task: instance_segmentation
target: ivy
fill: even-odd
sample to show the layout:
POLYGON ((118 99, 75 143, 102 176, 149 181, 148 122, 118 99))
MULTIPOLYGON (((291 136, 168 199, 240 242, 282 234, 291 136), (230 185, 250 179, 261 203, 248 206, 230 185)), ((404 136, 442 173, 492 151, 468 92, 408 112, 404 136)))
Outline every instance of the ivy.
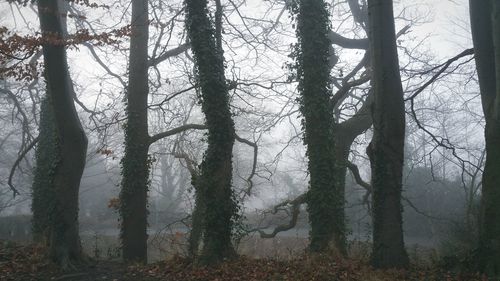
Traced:
POLYGON ((140 113, 136 113, 129 109, 132 106, 127 106, 127 122, 124 126, 125 136, 125 154, 121 161, 121 170, 122 180, 119 198, 119 209, 121 230, 120 234, 123 250, 124 259, 145 262, 147 258, 146 250, 147 234, 145 233, 147 225, 147 213, 147 195, 150 185, 150 181, 149 174, 153 160, 148 154, 149 146, 147 130, 147 124, 143 124, 143 119, 140 113))
POLYGON ((310 176, 310 186, 307 196, 309 218, 311 226, 310 239, 310 250, 314 252, 326 251, 330 241, 335 239, 336 247, 345 254, 345 237, 344 200, 340 185, 336 181, 336 166, 334 146, 334 125, 333 110, 330 101, 331 90, 329 56, 331 42, 328 37, 329 25, 329 17, 325 3, 321 0, 302 0, 290 3, 290 8, 297 20, 296 31, 298 42, 294 51, 296 73, 298 81, 298 90, 300 94, 298 100, 303 118, 301 123, 304 134, 304 143, 307 147, 308 165, 310 176))
POLYGON ((60 153, 57 138, 57 131, 54 114, 48 94, 41 102, 39 136, 39 141, 36 152, 36 165, 34 175, 34 180, 32 188, 32 213, 33 211, 32 225, 34 237, 38 242, 48 242, 51 227, 54 222, 53 215, 56 209, 54 181, 55 173, 58 164, 60 160, 60 153))
POLYGON ((235 199, 231 185, 232 173, 232 150, 235 135, 234 124, 229 106, 230 101, 224 72, 225 70, 222 49, 217 49, 214 24, 210 18, 206 0, 185 0, 186 21, 185 23, 195 60, 196 72, 199 83, 199 101, 206 120, 206 124, 208 129, 207 138, 208 147, 204 154, 200 169, 201 173, 196 185, 196 190, 199 194, 204 206, 203 223, 203 249, 199 261, 203 264, 217 263, 234 254, 234 250, 231 243, 232 231, 235 222, 239 220, 238 215, 238 203, 235 199))

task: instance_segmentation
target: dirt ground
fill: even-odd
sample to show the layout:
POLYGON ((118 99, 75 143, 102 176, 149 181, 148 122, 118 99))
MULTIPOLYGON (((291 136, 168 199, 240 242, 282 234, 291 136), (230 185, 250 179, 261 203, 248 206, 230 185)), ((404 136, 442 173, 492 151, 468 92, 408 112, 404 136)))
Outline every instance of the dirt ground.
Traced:
POLYGON ((471 281, 488 280, 484 277, 476 274, 445 270, 436 266, 415 266, 408 270, 376 270, 370 267, 364 259, 359 257, 348 259, 337 257, 333 254, 325 255, 312 255, 301 254, 288 259, 242 257, 226 261, 216 266, 210 267, 194 266, 190 261, 179 256, 174 256, 166 260, 146 265, 125 265, 117 261, 102 260, 89 262, 85 265, 68 272, 63 272, 46 258, 46 249, 36 245, 22 245, 0 240, 0 281, 44 281, 48 280, 89 281, 107 280, 112 281, 236 281, 330 281, 416 281, 424 280, 471 281))

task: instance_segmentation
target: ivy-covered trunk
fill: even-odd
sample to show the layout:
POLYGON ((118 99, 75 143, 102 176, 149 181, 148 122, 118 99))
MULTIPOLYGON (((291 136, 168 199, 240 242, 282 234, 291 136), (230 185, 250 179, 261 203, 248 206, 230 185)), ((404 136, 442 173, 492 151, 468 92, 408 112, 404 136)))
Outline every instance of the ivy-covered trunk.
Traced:
POLYGON ((339 196, 345 200, 345 188, 347 168, 347 164, 351 145, 352 145, 352 141, 346 138, 342 131, 338 130, 335 130, 335 149, 334 147, 335 155, 335 172, 334 176, 335 180, 335 188, 337 191, 337 196, 339 196))
POLYGON ((307 197, 307 207, 311 226, 309 247, 312 252, 320 252, 328 250, 329 244, 333 239, 336 247, 342 254, 346 254, 344 205, 344 196, 339 183, 335 184, 337 174, 336 169, 333 129, 334 124, 333 111, 330 101, 330 73, 329 56, 330 42, 328 38, 329 22, 328 14, 324 1, 316 0, 301 0, 298 5, 297 22, 297 30, 298 44, 297 71, 299 83, 300 101, 300 109, 303 116, 304 142, 307 146, 308 168, 310 175, 310 185, 307 197))
POLYGON ((199 192, 198 187, 198 180, 200 177, 198 169, 191 164, 188 159, 186 160, 187 166, 191 176, 191 183, 194 189, 195 193, 195 199, 194 206, 191 217, 191 229, 189 234, 188 243, 188 253, 189 257, 195 260, 199 254, 199 248, 201 240, 203 236, 204 226, 203 222, 205 209, 204 203, 201 192, 199 192))
POLYGON ((147 113, 148 87, 148 50, 147 46, 149 25, 148 14, 148 0, 132 0, 131 36, 130 41, 129 68, 129 79, 127 91, 127 121, 125 127, 125 154, 122 160, 122 183, 120 197, 121 237, 123 259, 128 262, 147 263, 147 196, 149 180, 149 165, 148 158, 149 142, 147 113))
POLYGON ((370 49, 372 61, 372 88, 374 92, 374 102, 372 110, 372 116, 374 131, 372 140, 367 150, 371 165, 373 196, 373 249, 371 259, 372 265, 378 268, 404 268, 409 266, 409 260, 404 245, 402 222, 402 207, 401 203, 402 181, 402 174, 404 158, 405 123, 405 111, 402 86, 400 77, 396 42, 392 0, 368 0, 369 29, 370 49))
POLYGON ((201 164, 201 172, 196 191, 200 193, 200 198, 205 206, 203 218, 203 247, 199 260, 199 264, 212 264, 217 263, 235 254, 232 246, 231 235, 234 219, 237 207, 231 186, 232 174, 232 152, 235 136, 234 125, 229 106, 229 96, 224 71, 223 56, 215 41, 214 27, 209 17, 206 0, 185 0, 186 18, 186 25, 198 74, 201 91, 200 101, 208 129, 207 138, 208 146, 201 164))
POLYGON ((57 166, 60 158, 57 142, 57 132, 53 109, 47 92, 47 96, 42 99, 40 111, 39 140, 36 151, 36 162, 34 174, 34 180, 32 188, 32 202, 31 206, 32 212, 32 228, 33 238, 35 242, 47 245, 50 237, 50 228, 52 220, 52 216, 55 206, 55 194, 54 185, 55 167, 57 166))
POLYGON ((57 143, 60 153, 60 159, 54 168, 54 211, 51 218, 50 239, 49 244, 51 258, 65 268, 71 267, 73 264, 81 262, 83 257, 80 242, 78 220, 78 199, 80 182, 86 159, 87 139, 77 114, 73 101, 74 91, 68 68, 65 47, 63 40, 63 32, 57 0, 38 0, 38 8, 42 37, 44 41, 43 48, 44 61, 47 90, 54 113, 54 118, 57 130, 57 143))
POLYGON ((500 1, 474 1, 469 1, 472 33, 475 55, 476 65, 479 81, 483 111, 486 123, 485 131, 486 153, 486 160, 483 174, 479 237, 479 248, 478 255, 479 269, 492 277, 500 277, 500 172, 500 54, 500 1))
POLYGON ((194 208, 192 214, 192 218, 191 229, 188 241, 188 251, 189 255, 192 259, 196 259, 199 253, 200 249, 199 250, 201 240, 203 236, 204 226, 204 221, 203 223, 204 217, 205 207, 203 198, 201 196, 201 192, 195 190, 195 203, 194 208))

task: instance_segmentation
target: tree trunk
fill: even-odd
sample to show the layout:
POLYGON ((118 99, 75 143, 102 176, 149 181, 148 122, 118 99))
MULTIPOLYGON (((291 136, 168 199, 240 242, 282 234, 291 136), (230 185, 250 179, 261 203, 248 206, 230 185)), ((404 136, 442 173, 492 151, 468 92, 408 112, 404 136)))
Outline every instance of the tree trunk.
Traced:
POLYGON ((370 110, 373 104, 374 97, 372 89, 370 90, 367 98, 356 114, 349 119, 339 124, 335 124, 334 129, 335 147, 336 175, 336 184, 338 185, 337 189, 345 199, 345 188, 347 165, 351 146, 357 136, 358 136, 367 130, 372 126, 372 120, 370 110))
POLYGON ((483 110, 486 122, 485 134, 486 150, 486 160, 483 174, 479 237, 479 244, 478 261, 480 270, 492 276, 500 276, 500 226, 499 222, 500 218, 500 175, 500 121, 500 6, 499 0, 494 0, 488 3, 484 1, 471 1, 470 5, 471 27, 474 46, 476 65, 479 81, 483 110))
POLYGON ((85 164, 87 144, 87 139, 77 114, 73 100, 74 92, 68 68, 65 47, 63 43, 63 32, 57 0, 39 0, 38 4, 40 24, 44 42, 43 49, 46 81, 49 95, 52 104, 58 135, 58 144, 60 151, 60 160, 54 171, 54 182, 55 204, 50 233, 50 257, 64 268, 70 267, 83 259, 80 242, 78 222, 78 198, 80 181, 85 164))
POLYGON ((203 223, 204 227, 203 248, 199 260, 200 264, 212 264, 217 263, 235 254, 231 241, 231 234, 237 208, 231 187, 232 173, 232 150, 235 136, 234 125, 229 106, 229 96, 224 73, 223 57, 216 45, 213 25, 208 16, 207 0, 185 0, 186 16, 186 25, 192 48, 199 77, 199 82, 201 89, 201 102, 202 110, 205 115, 208 132, 207 140, 208 146, 201 164, 201 174, 197 188, 204 202, 205 210, 203 223))
POLYGON ((403 94, 399 70, 394 23, 392 0, 369 0, 368 3, 370 35, 369 34, 372 59, 372 84, 375 97, 372 113, 374 132, 372 140, 367 150, 371 165, 373 196, 373 250, 371 260, 372 265, 378 268, 404 268, 409 266, 409 260, 404 245, 402 225, 402 209, 401 200, 405 131, 405 116, 403 94))
POLYGON ((33 238, 35 242, 48 245, 50 234, 50 228, 55 205, 54 181, 55 171, 53 167, 57 167, 60 156, 57 138, 57 132, 53 109, 47 92, 47 96, 42 99, 40 111, 39 141, 37 145, 36 154, 36 164, 32 189, 32 202, 31 206, 32 212, 32 228, 33 238))
POLYGON ((195 203, 192 215, 191 231, 190 232, 188 242, 188 254, 193 260, 196 259, 199 254, 200 243, 203 236, 204 224, 203 220, 204 216, 205 207, 203 203, 203 198, 201 198, 201 193, 195 190, 195 203))
POLYGON ((334 120, 332 114, 333 110, 329 100, 331 90, 329 85, 330 79, 330 70, 329 59, 330 41, 328 37, 328 28, 329 20, 324 1, 308 0, 300 0, 297 18, 298 25, 297 34, 299 45, 299 49, 297 61, 297 68, 299 84, 299 91, 301 95, 301 112, 304 117, 303 127, 305 135, 304 142, 307 146, 308 168, 310 175, 310 185, 307 197, 308 210, 311 227, 309 248, 313 252, 322 252, 328 250, 330 241, 334 240, 336 249, 342 254, 346 254, 344 203, 343 193, 337 189, 340 185, 335 183, 336 178, 334 142, 333 131, 334 120))
POLYGON ((122 186, 120 194, 121 238, 123 255, 123 259, 128 262, 136 262, 147 263, 147 199, 149 171, 150 165, 148 158, 149 142, 147 113, 148 87, 148 50, 147 46, 149 25, 148 14, 148 0, 132 0, 131 32, 129 62, 129 81, 127 91, 127 122, 125 126, 125 154, 122 160, 122 186))
POLYGON ((191 183, 195 191, 195 197, 194 208, 191 217, 191 230, 189 234, 188 243, 188 254, 191 259, 195 260, 199 256, 200 248, 200 243, 203 236, 204 226, 204 217, 205 209, 204 202, 202 197, 202 193, 198 189, 198 181, 200 177, 199 172, 189 161, 190 160, 186 159, 186 164, 191 176, 191 183))

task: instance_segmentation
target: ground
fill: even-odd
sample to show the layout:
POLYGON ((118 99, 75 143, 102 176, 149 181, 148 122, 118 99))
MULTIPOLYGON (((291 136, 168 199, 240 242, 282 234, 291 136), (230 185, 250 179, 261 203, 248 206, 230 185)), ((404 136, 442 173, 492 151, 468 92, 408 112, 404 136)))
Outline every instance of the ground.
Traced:
POLYGON ((341 280, 364 281, 425 280, 470 281, 488 280, 476 274, 453 273, 436 267, 427 267, 413 268, 407 271, 385 270, 375 270, 366 264, 366 261, 336 258, 329 255, 318 256, 302 255, 290 260, 281 260, 265 258, 260 259, 241 257, 235 260, 225 262, 218 266, 210 268, 195 267, 186 259, 179 257, 174 257, 168 260, 147 265, 130 265, 126 266, 117 261, 94 261, 72 272, 62 272, 53 264, 46 260, 43 247, 32 245, 21 245, 8 242, 0 242, 0 281, 55 280, 86 281, 105 280, 128 281, 154 281, 158 280, 173 281, 216 281, 236 280, 249 281, 283 281, 287 280, 298 281, 308 281, 315 280, 322 281, 341 280))

